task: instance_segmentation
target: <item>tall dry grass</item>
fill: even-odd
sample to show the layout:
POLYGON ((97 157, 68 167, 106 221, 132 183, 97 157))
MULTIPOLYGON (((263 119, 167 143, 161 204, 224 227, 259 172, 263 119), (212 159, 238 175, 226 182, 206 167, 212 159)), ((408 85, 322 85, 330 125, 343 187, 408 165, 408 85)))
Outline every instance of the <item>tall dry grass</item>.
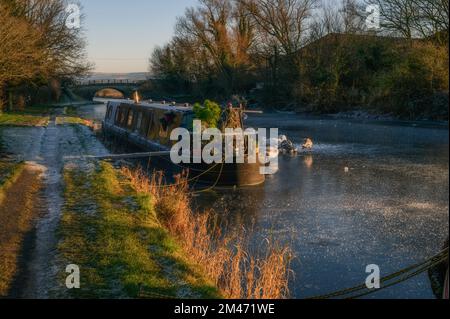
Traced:
POLYGON ((289 287, 291 251, 288 247, 283 247, 268 240, 264 255, 258 257, 248 252, 247 240, 240 234, 221 231, 220 225, 215 224, 213 212, 196 213, 191 208, 191 196, 188 190, 188 180, 186 172, 177 176, 173 185, 165 185, 163 173, 156 173, 150 178, 139 169, 135 170, 123 168, 122 172, 130 181, 132 186, 137 192, 151 195, 154 202, 158 218, 173 236, 177 238, 186 254, 191 261, 201 266, 208 278, 212 280, 219 289, 224 297, 230 299, 283 299, 289 297, 289 287))

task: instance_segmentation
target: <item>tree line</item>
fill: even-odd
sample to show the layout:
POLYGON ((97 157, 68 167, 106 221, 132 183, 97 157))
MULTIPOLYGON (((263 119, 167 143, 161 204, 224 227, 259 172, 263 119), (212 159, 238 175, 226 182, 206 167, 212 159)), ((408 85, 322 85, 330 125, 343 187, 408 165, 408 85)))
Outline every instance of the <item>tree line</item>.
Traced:
POLYGON ((75 27, 70 29, 67 25, 67 21, 70 17, 70 11, 67 10, 68 2, 64 0, 0 0, 0 111, 17 103, 11 99, 18 97, 13 94, 14 89, 23 88, 36 88, 44 85, 50 87, 58 86, 62 82, 84 73, 92 67, 85 61, 85 42, 82 36, 82 29, 75 27))
POLYGON ((449 114, 443 104, 448 98, 448 38, 449 4, 447 0, 342 0, 338 1, 302 0, 199 0, 196 7, 188 8, 183 16, 177 19, 174 35, 170 42, 155 49, 150 59, 150 70, 157 80, 152 82, 152 90, 162 94, 227 99, 233 95, 241 95, 252 101, 263 105, 318 112, 336 112, 356 108, 363 108, 413 118, 422 116, 445 117, 449 114), (368 28, 368 21, 375 13, 365 11, 371 5, 379 10, 379 28, 368 28))

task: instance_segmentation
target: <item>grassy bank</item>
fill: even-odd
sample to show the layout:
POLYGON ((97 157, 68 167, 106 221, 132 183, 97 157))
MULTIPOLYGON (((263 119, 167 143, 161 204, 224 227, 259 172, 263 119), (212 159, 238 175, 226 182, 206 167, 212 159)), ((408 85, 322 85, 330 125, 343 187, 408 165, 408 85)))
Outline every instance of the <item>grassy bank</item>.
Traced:
POLYGON ((90 126, 91 124, 92 123, 88 121, 75 116, 60 116, 56 117, 56 124, 59 125, 83 125, 90 126))
POLYGON ((18 111, 0 112, 0 126, 47 126, 49 121, 50 117, 49 117, 52 112, 52 108, 48 106, 44 105, 40 105, 36 106, 30 107, 22 111, 18 111))
POLYGON ((292 255, 289 247, 281 245, 275 240, 268 239, 262 242, 260 247, 253 247, 251 252, 246 234, 242 229, 230 229, 217 220, 217 215, 214 211, 198 212, 191 209, 192 195, 189 191, 188 178, 187 174, 177 175, 173 186, 163 183, 164 179, 162 173, 154 174, 151 180, 142 171, 123 168, 122 173, 129 179, 134 190, 142 196, 152 196, 156 213, 158 218, 171 235, 176 238, 192 263, 197 264, 205 275, 212 280, 223 296, 232 299, 281 299, 289 297, 290 262, 292 255))
POLYGON ((56 115, 56 125, 84 125, 89 126, 92 124, 88 121, 83 119, 78 116, 76 107, 72 106, 62 107, 56 107, 41 105, 43 106, 35 106, 27 108, 23 111, 5 112, 0 114, 0 126, 17 126, 21 127, 38 126, 47 126, 49 123, 51 115, 56 115))
POLYGON ((89 121, 80 117, 79 116, 78 111, 76 107, 72 105, 73 106, 68 106, 61 109, 63 110, 62 115, 58 115, 56 118, 56 124, 59 125, 79 125, 92 126, 92 121, 89 121))
POLYGON ((14 285, 20 280, 19 275, 24 265, 24 257, 26 253, 25 249, 26 243, 33 229, 33 220, 38 216, 39 210, 39 192, 41 188, 40 172, 37 168, 28 166, 24 164, 0 163, 0 256, 0 297, 10 296, 13 292, 14 285))
POLYGON ((143 286, 147 293, 172 297, 201 298, 210 298, 219 297, 218 291, 188 260, 178 244, 158 221, 151 196, 140 194, 131 188, 130 182, 108 164, 102 163, 93 172, 87 173, 69 169, 65 170, 65 207, 59 231, 60 240, 59 251, 66 264, 77 264, 81 270, 81 289, 72 291, 70 297, 91 298, 136 298, 139 294, 139 287, 143 286))
POLYGON ((126 169, 116 170, 110 164, 100 163, 94 171, 88 173, 73 169, 65 169, 65 207, 59 231, 60 239, 59 251, 64 265, 73 264, 80 266, 81 276, 81 289, 70 291, 69 297, 94 298, 132 298, 141 297, 156 298, 160 297, 197 298, 245 298, 249 299, 272 298, 286 298, 289 294, 288 286, 290 253, 288 249, 277 245, 269 244, 259 258, 248 253, 244 239, 237 234, 227 235, 215 227, 213 214, 191 211, 190 197, 185 176, 179 176, 175 185, 164 185, 158 173, 151 181, 139 171, 126 169))
POLYGON ((41 115, 24 113, 19 113, 16 112, 12 113, 0 113, 0 126, 47 126, 49 121, 49 116, 45 115, 41 115))

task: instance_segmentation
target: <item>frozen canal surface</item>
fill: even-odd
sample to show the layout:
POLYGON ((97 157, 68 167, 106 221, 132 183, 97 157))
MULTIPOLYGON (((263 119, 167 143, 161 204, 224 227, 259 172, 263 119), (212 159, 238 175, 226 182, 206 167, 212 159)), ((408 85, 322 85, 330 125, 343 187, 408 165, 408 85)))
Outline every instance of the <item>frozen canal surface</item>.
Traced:
MULTIPOLYGON (((384 276, 421 261, 439 252, 448 235, 449 205, 449 156, 448 127, 425 127, 404 123, 359 123, 355 121, 307 118, 295 115, 276 115, 253 116, 246 124, 255 127, 277 128, 295 142, 300 144, 304 137, 312 137, 316 144, 313 153, 280 157, 280 170, 276 176, 269 177, 265 185, 258 189, 229 192, 210 202, 212 206, 225 207, 237 225, 255 223, 255 241, 260 242, 263 237, 281 238, 292 245, 296 258, 292 265, 295 275, 293 286, 294 297, 301 298, 324 294, 365 283, 366 265, 378 264, 384 276)), ((369 298, 434 298, 427 274, 425 274, 398 286, 381 291, 369 298)))
MULTIPOLYGON (((250 117, 246 124, 256 128, 279 128, 281 134, 285 134, 296 143, 300 144, 305 137, 312 137, 316 144, 313 153, 295 156, 281 156, 277 175, 268 178, 264 186, 236 191, 222 191, 199 199, 202 205, 214 207, 219 214, 226 214, 235 228, 245 227, 253 230, 252 236, 255 243, 261 243, 263 238, 274 237, 290 244, 296 257, 291 266, 296 276, 292 284, 293 297, 301 298, 324 294, 364 283, 366 278, 366 265, 377 264, 384 276, 421 261, 439 252, 448 235, 449 217, 449 149, 448 126, 431 125, 397 122, 373 122, 361 123, 357 121, 328 119, 281 114, 267 114, 250 117)), ((424 274, 403 284, 378 292, 368 298, 434 298, 427 275, 424 274)), ((83 107, 84 115, 99 118, 104 117, 104 106, 83 107)))
MULTIPOLYGON (((291 265, 296 277, 292 283, 293 297, 301 298, 324 294, 366 282, 366 265, 375 264, 380 266, 382 276, 386 275, 423 260, 439 252, 448 235, 449 217, 449 148, 448 127, 396 122, 374 122, 360 123, 356 121, 312 118, 296 115, 268 114, 253 116, 246 123, 253 127, 279 128, 281 134, 285 134, 299 145, 304 137, 312 137, 316 144, 313 152, 296 156, 280 156, 280 170, 275 176, 269 177, 263 186, 249 189, 221 191, 199 197, 200 204, 215 208, 219 214, 227 216, 234 227, 252 228, 252 237, 255 243, 261 243, 264 238, 273 237, 290 244, 296 257, 291 265)), ((368 298, 434 298, 427 275, 424 274, 403 284, 378 292, 368 298)), ((11 143, 10 148, 33 155, 39 155, 39 150, 29 141, 32 137, 43 133, 39 128, 34 132, 14 131, 9 131, 17 143, 11 143)), ((101 105, 81 107, 81 113, 88 118, 102 119, 106 108, 101 105)), ((70 143, 65 153, 72 153, 70 143)))

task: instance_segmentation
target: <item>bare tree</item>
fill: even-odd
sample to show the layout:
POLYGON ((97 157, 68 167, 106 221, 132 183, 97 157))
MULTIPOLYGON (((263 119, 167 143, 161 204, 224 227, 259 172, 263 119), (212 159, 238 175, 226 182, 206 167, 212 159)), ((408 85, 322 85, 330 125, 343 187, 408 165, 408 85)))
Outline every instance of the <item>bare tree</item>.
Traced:
POLYGON ((341 20, 342 18, 343 32, 346 33, 359 33, 365 31, 365 18, 362 13, 363 11, 363 7, 360 1, 356 0, 341 0, 340 9, 339 9, 341 20))
POLYGON ((2 46, 0 50, 0 83, 2 87, 2 91, 6 91, 6 86, 15 86, 19 84, 29 84, 44 85, 56 80, 61 81, 67 80, 86 73, 92 66, 86 62, 85 43, 81 28, 76 27, 72 28, 66 27, 70 12, 67 12, 68 0, 0 0, 1 14, 2 21, 0 33, 2 46))
POLYGON ((40 47, 40 41, 42 32, 31 27, 23 18, 12 16, 9 8, 0 3, 0 93, 0 112, 3 103, 1 101, 4 97, 7 84, 15 84, 30 80, 38 76, 45 76, 49 74, 50 70, 47 63, 49 59, 48 53, 40 47))
POLYGON ((197 43, 208 52, 209 58, 223 76, 226 83, 226 89, 232 90, 237 76, 237 71, 248 66, 249 60, 249 53, 254 41, 254 28, 248 16, 244 14, 244 9, 240 4, 227 0, 200 0, 200 5, 195 8, 188 8, 184 17, 179 18, 176 27, 176 34, 178 38, 187 40, 192 43, 197 43))
POLYGON ((238 0, 247 10, 254 20, 264 37, 270 36, 269 44, 276 43, 282 50, 284 54, 289 55, 293 54, 301 48, 304 37, 308 29, 307 21, 310 17, 315 6, 318 3, 317 0, 238 0))
POLYGON ((332 5, 334 6, 327 5, 323 5, 320 9, 319 15, 315 19, 313 23, 312 31, 311 35, 314 40, 318 39, 328 34, 335 33, 344 33, 344 24, 342 20, 341 12, 339 11, 339 7, 332 5))
POLYGON ((415 22, 415 27, 423 37, 436 36, 438 41, 442 44, 447 43, 448 45, 449 16, 449 0, 411 0, 417 8, 415 22))
POLYGON ((236 44, 236 57, 237 63, 243 65, 247 65, 251 63, 249 60, 250 58, 250 54, 255 50, 256 46, 256 28, 255 24, 253 20, 249 15, 246 6, 242 2, 236 1, 234 9, 233 14, 234 35, 236 44))
POLYGON ((366 3, 378 5, 380 9, 382 24, 381 26, 386 30, 406 38, 437 36, 441 43, 448 43, 449 17, 449 0, 367 0, 366 3))
MULTIPOLYGON (((13 16, 25 19, 33 29, 39 30, 40 34, 39 40, 41 49, 48 52, 49 58, 47 61, 47 67, 51 69, 51 75, 58 78, 78 76, 88 71, 92 66, 86 62, 85 48, 86 44, 82 34, 83 28, 68 28, 66 24, 69 14, 66 10, 69 2, 65 0, 0 0, 13 16)), ((82 20, 82 14, 79 19, 82 20)))
POLYGON ((360 34, 366 31, 364 11, 359 1, 355 0, 342 0, 337 4, 335 3, 331 4, 327 2, 323 2, 316 12, 312 22, 311 23, 309 35, 310 41, 315 41, 329 34, 335 33, 344 34, 360 34))
POLYGON ((416 3, 410 0, 368 0, 366 3, 378 5, 380 9, 381 19, 381 24, 382 28, 389 32, 402 36, 409 39, 413 38, 415 35, 416 14, 418 9, 416 3))

